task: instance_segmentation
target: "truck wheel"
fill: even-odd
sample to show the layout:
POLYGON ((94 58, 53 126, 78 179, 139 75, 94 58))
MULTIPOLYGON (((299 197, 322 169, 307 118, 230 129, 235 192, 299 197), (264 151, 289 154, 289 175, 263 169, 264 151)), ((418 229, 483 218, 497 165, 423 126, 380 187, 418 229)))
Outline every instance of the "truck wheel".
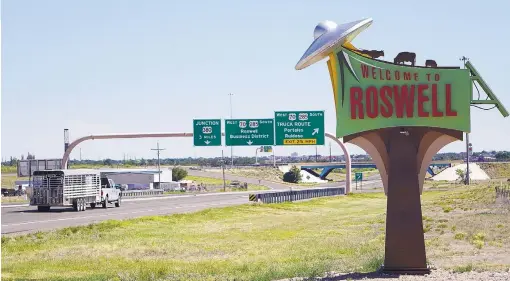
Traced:
POLYGON ((121 205, 121 198, 120 196, 115 204, 115 207, 120 207, 121 205))
POLYGON ((82 206, 82 211, 85 211, 86 209, 86 205, 85 198, 81 198, 82 206))
POLYGON ((90 206, 93 210, 96 206, 96 203, 90 203, 90 206))
POLYGON ((108 201, 108 194, 105 198, 105 199, 102 206, 103 208, 107 208, 108 206, 107 207, 108 201))

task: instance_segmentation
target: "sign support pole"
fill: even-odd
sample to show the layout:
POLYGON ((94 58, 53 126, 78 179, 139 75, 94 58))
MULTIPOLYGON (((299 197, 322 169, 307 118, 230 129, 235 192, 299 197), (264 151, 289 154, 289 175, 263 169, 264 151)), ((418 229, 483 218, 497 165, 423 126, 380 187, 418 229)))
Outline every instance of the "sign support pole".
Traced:
POLYGON ((470 174, 469 165, 470 161, 469 149, 469 133, 466 132, 466 165, 467 163, 465 179, 465 184, 468 185, 470 184, 470 174))

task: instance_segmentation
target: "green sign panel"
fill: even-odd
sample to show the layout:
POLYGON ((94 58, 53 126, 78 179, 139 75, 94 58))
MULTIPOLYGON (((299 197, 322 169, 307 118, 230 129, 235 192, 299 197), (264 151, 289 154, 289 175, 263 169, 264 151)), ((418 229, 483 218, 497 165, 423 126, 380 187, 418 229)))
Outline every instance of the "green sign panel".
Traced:
POLYGON ((356 172, 355 175, 355 180, 356 182, 364 180, 363 179, 363 174, 360 172, 356 172))
POLYGON ((468 69, 450 68, 410 67, 373 60, 343 48, 328 63, 333 85, 337 115, 337 138, 365 131, 382 128, 401 126, 417 126, 436 127, 470 132, 470 106, 472 91, 472 85, 468 69))
POLYGON ((289 111, 285 112, 275 112, 275 123, 276 145, 324 145, 325 140, 324 123, 324 111, 289 111))
POLYGON ((208 119, 206 120, 193 120, 193 130, 194 146, 222 146, 221 139, 221 119, 208 119))
POLYGON ((225 122, 225 137, 227 146, 241 146, 274 145, 274 119, 227 119, 225 122))

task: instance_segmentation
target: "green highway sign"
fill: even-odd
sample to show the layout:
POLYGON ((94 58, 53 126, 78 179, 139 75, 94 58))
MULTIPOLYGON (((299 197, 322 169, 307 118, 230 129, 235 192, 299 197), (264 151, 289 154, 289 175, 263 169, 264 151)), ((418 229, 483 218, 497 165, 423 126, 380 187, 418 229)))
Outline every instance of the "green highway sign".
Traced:
POLYGON ((356 172, 355 175, 355 180, 356 182, 364 180, 363 179, 363 174, 360 172, 356 172))
POLYGON ((324 111, 288 111, 284 112, 275 112, 275 125, 276 145, 324 145, 325 141, 324 122, 324 111))
POLYGON ((274 145, 274 119, 225 119, 225 134, 226 146, 247 146, 274 145))
POLYGON ((221 119, 203 119, 199 120, 194 118, 193 123, 193 132, 194 146, 222 146, 221 137, 221 119))

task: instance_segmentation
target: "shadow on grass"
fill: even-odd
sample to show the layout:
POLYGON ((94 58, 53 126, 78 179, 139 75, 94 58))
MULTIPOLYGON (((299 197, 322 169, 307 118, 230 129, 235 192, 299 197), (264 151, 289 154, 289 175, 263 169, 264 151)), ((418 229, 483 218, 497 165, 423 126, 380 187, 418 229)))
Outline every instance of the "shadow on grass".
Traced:
POLYGON ((387 274, 383 273, 380 271, 373 271, 375 272, 363 273, 352 273, 342 274, 335 276, 328 276, 320 278, 310 279, 308 280, 325 281, 350 280, 364 280, 377 279, 375 278, 382 279, 397 279, 401 276, 398 274, 387 274))

